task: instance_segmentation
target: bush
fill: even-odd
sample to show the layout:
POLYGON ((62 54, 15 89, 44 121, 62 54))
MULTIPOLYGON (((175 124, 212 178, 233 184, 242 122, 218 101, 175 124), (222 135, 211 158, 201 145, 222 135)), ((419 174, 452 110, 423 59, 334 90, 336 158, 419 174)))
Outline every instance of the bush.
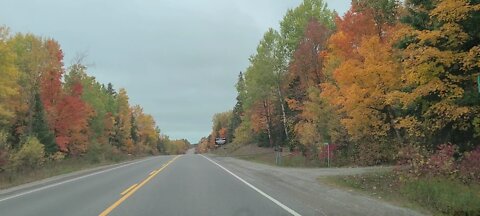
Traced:
POLYGON ((414 145, 410 145, 400 149, 397 156, 397 162, 398 168, 397 166, 396 172, 400 177, 401 180, 412 179, 417 179, 421 176, 425 174, 426 170, 426 165, 428 161, 428 154, 425 149, 419 146, 414 145))
POLYGON ((66 155, 65 153, 59 151, 55 152, 56 153, 50 155, 49 158, 50 160, 55 162, 59 161, 63 161, 61 160, 65 159, 66 155))
POLYGON ((20 150, 12 154, 10 158, 11 169, 16 169, 24 167, 34 168, 43 164, 45 160, 44 155, 45 155, 44 146, 39 141, 36 137, 29 137, 21 146, 20 150))
POLYGON ((8 161, 9 146, 7 142, 8 135, 9 134, 4 131, 0 131, 0 171, 2 171, 8 161))
POLYGON ((463 181, 467 183, 474 182, 480 183, 480 147, 477 147, 477 149, 473 151, 466 153, 465 154, 463 159, 460 164, 460 174, 463 181))
POLYGON ((467 186, 461 183, 450 180, 440 179, 422 179, 418 180, 414 180, 406 183, 401 190, 404 195, 413 200, 423 205, 432 208, 449 215, 480 215, 480 197, 477 186, 467 186))
POLYGON ((102 145, 97 143, 94 143, 89 146, 88 150, 84 156, 86 160, 90 162, 91 163, 99 163, 105 160, 105 153, 104 151, 106 150, 102 145))
POLYGON ((432 155, 430 157, 427 164, 428 168, 429 174, 435 176, 441 176, 449 178, 455 178, 458 171, 457 167, 458 167, 456 162, 454 156, 457 152, 457 146, 448 144, 444 144, 439 146, 437 151, 432 155))
POLYGON ((456 155, 458 154, 458 150, 457 146, 449 144, 445 144, 439 146, 437 151, 432 154, 430 154, 422 148, 413 146, 406 147, 401 149, 398 154, 397 161, 399 166, 397 169, 397 174, 399 174, 401 179, 417 179, 420 177, 438 177, 452 179, 461 179, 463 182, 468 184, 473 182, 480 183, 480 147, 470 152, 465 152, 463 157, 457 157, 461 159, 456 159, 456 155))

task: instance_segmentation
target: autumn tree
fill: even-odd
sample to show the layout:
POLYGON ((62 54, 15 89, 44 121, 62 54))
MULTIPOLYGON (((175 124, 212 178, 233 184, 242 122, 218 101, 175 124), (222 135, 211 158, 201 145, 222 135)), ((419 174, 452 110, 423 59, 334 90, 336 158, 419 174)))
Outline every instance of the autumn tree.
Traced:
POLYGON ((404 73, 402 77, 408 86, 401 100, 409 114, 401 121, 401 128, 406 130, 411 142, 430 143, 432 148, 439 144, 448 143, 454 143, 460 145, 463 150, 473 147, 479 141, 474 136, 480 110, 480 99, 475 79, 479 74, 480 49, 479 44, 480 40, 478 24, 480 20, 479 12, 480 6, 477 1, 459 0, 446 0, 442 1, 407 1, 407 8, 410 13, 402 19, 407 25, 402 31, 400 47, 404 49, 403 53, 404 73))
MULTIPOLYGON (((12 125, 12 132, 16 143, 21 143, 21 139, 30 136, 36 136, 49 137, 48 133, 53 133, 53 129, 49 128, 50 132, 45 128, 37 127, 33 124, 40 124, 39 120, 46 121, 49 119, 41 117, 47 113, 36 113, 44 106, 42 101, 38 101, 41 97, 41 83, 43 74, 46 70, 52 57, 47 48, 48 41, 32 34, 26 34, 18 33, 8 40, 9 45, 16 55, 15 64, 18 69, 20 74, 18 82, 20 86, 20 93, 17 98, 15 106, 15 119, 12 125), (39 129, 42 131, 35 131, 39 129)), ((40 141, 46 145, 51 146, 50 142, 39 137, 40 141)), ((51 153, 52 148, 46 147, 47 153, 51 153)))
POLYGON ((267 140, 270 146, 273 146, 275 141, 275 137, 282 138, 281 134, 276 135, 276 133, 278 126, 283 126, 281 122, 277 120, 276 115, 279 111, 278 107, 283 100, 279 100, 279 91, 281 79, 278 66, 281 60, 278 55, 279 35, 275 30, 271 29, 264 34, 264 36, 257 48, 257 53, 250 58, 250 65, 245 74, 245 93, 244 109, 246 113, 246 118, 249 118, 253 129, 259 134, 265 133, 267 136, 267 140))
POLYGON ((288 106, 294 115, 291 119, 294 126, 294 130, 299 142, 304 144, 304 146, 311 146, 307 149, 316 150, 315 145, 319 144, 320 140, 316 139, 315 143, 311 138, 307 144, 305 136, 299 135, 308 133, 313 135, 313 134, 319 132, 311 124, 306 121, 310 120, 303 119, 301 114, 308 99, 308 90, 319 88, 319 84, 325 81, 325 77, 323 72, 325 55, 327 46, 327 40, 330 34, 330 30, 318 23, 316 20, 312 19, 309 23, 305 31, 305 35, 294 54, 286 79, 287 87, 287 100, 288 106))
POLYGON ((308 25, 310 21, 314 20, 320 23, 324 26, 329 29, 333 29, 335 25, 334 22, 334 13, 327 8, 327 4, 322 0, 304 0, 299 6, 293 9, 288 10, 286 14, 280 24, 281 29, 280 33, 283 39, 284 54, 287 61, 289 61, 298 46, 300 41, 304 38, 305 30, 308 25))
POLYGON ((114 137, 113 144, 119 148, 126 152, 132 153, 134 150, 134 145, 133 141, 131 137, 131 111, 130 106, 128 101, 129 99, 127 93, 125 89, 121 88, 118 93, 117 99, 116 104, 117 102, 117 115, 115 121, 114 133, 114 137))
POLYGON ((397 23, 398 19, 398 14, 400 2, 399 0, 352 0, 352 7, 358 12, 365 14, 369 14, 372 18, 372 20, 375 24, 376 31, 377 35, 380 39, 384 38, 387 32, 386 30, 397 23))
POLYGON ((15 64, 15 59, 16 55, 10 48, 7 43, 8 37, 8 29, 5 27, 0 27, 0 129, 6 126, 9 122, 14 116, 15 107, 14 106, 15 97, 19 95, 19 91, 20 87, 18 84, 19 72, 15 64))
POLYGON ((230 124, 230 122, 232 118, 232 111, 226 111, 228 112, 219 113, 215 114, 212 119, 213 124, 212 131, 213 142, 215 138, 220 138, 218 137, 227 138, 228 136, 228 128, 230 124))
POLYGON ((235 137, 234 135, 235 131, 240 125, 242 121, 242 117, 244 116, 243 103, 245 95, 245 84, 243 74, 241 71, 238 76, 238 80, 236 84, 237 95, 236 100, 237 101, 232 111, 232 115, 230 121, 229 120, 228 130, 227 135, 228 133, 227 140, 228 142, 232 142, 235 137))
POLYGON ((37 94, 34 99, 35 105, 33 112, 34 113, 31 125, 32 125, 31 134, 32 135, 38 138, 38 139, 45 147, 45 152, 49 154, 54 153, 58 151, 58 147, 55 140, 55 136, 52 129, 48 125, 44 108, 40 98, 40 94, 37 94))
POLYGON ((132 130, 135 130, 136 144, 137 152, 148 152, 152 153, 156 152, 156 145, 159 139, 159 135, 155 126, 155 122, 152 116, 147 114, 143 113, 143 109, 137 105, 132 108, 132 118, 134 121, 135 127, 132 127, 132 130))

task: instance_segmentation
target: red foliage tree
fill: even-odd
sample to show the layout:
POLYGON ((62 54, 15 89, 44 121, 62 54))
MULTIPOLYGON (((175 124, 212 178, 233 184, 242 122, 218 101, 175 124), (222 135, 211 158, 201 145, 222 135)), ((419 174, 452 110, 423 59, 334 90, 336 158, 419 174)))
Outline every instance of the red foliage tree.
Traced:
POLYGON ((60 151, 75 155, 85 151, 88 138, 87 130, 88 126, 88 120, 91 114, 92 110, 81 98, 83 90, 80 82, 73 83, 67 91, 62 90, 62 76, 64 72, 63 65, 63 53, 58 43, 53 40, 48 40, 46 45, 49 55, 49 61, 41 75, 40 90, 41 99, 47 114, 47 119, 50 128, 54 131, 56 143, 60 151))
POLYGON ((323 65, 328 36, 330 36, 330 31, 316 20, 311 20, 308 24, 305 33, 304 39, 300 43, 294 54, 292 62, 290 66, 289 80, 291 84, 296 79, 300 82, 299 85, 300 90, 304 92, 310 87, 317 85, 324 80, 323 69, 323 65))

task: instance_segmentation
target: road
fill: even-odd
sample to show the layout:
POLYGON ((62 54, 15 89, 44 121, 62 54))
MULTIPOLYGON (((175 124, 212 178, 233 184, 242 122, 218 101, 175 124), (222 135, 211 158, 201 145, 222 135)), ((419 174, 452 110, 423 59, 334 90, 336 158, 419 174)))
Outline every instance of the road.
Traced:
MULTIPOLYGON (((262 176, 248 175, 248 169, 240 170, 245 165, 234 167, 233 163, 199 155, 187 154, 179 156, 160 156, 125 164, 80 176, 65 179, 25 190, 21 190, 4 195, 0 195, 0 216, 14 216, 43 215, 54 216, 117 215, 134 216, 148 215, 185 216, 192 215, 246 216, 257 215, 261 216, 272 215, 327 215, 324 210, 311 211, 311 202, 299 202, 295 195, 281 194, 289 191, 288 187, 283 193, 281 187, 276 191, 266 185, 262 176)), ((379 215, 402 212, 409 216, 411 212, 386 205, 380 204, 383 208, 357 212, 339 208, 334 215, 344 215, 354 213, 358 215, 379 215)), ((268 184, 275 185, 275 181, 268 184)))

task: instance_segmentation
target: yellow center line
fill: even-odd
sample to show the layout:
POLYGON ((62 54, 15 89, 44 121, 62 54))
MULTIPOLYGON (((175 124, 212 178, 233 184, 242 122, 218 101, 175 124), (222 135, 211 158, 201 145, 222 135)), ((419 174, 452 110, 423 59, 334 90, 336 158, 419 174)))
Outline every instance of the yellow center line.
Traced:
POLYGON ((169 161, 161 168, 151 175, 141 182, 138 186, 134 187, 128 192, 118 200, 109 207, 99 214, 99 216, 105 216, 109 214, 111 212, 129 197, 134 194, 137 190, 143 186, 149 181, 153 178, 159 173, 163 170, 170 164, 177 159, 181 155, 178 155, 169 161))
POLYGON ((134 184, 121 193, 122 196, 126 194, 127 193, 136 186, 139 184, 136 184, 138 183, 134 184))
POLYGON ((154 174, 154 173, 158 170, 153 170, 153 171, 148 174, 150 175, 154 174))

